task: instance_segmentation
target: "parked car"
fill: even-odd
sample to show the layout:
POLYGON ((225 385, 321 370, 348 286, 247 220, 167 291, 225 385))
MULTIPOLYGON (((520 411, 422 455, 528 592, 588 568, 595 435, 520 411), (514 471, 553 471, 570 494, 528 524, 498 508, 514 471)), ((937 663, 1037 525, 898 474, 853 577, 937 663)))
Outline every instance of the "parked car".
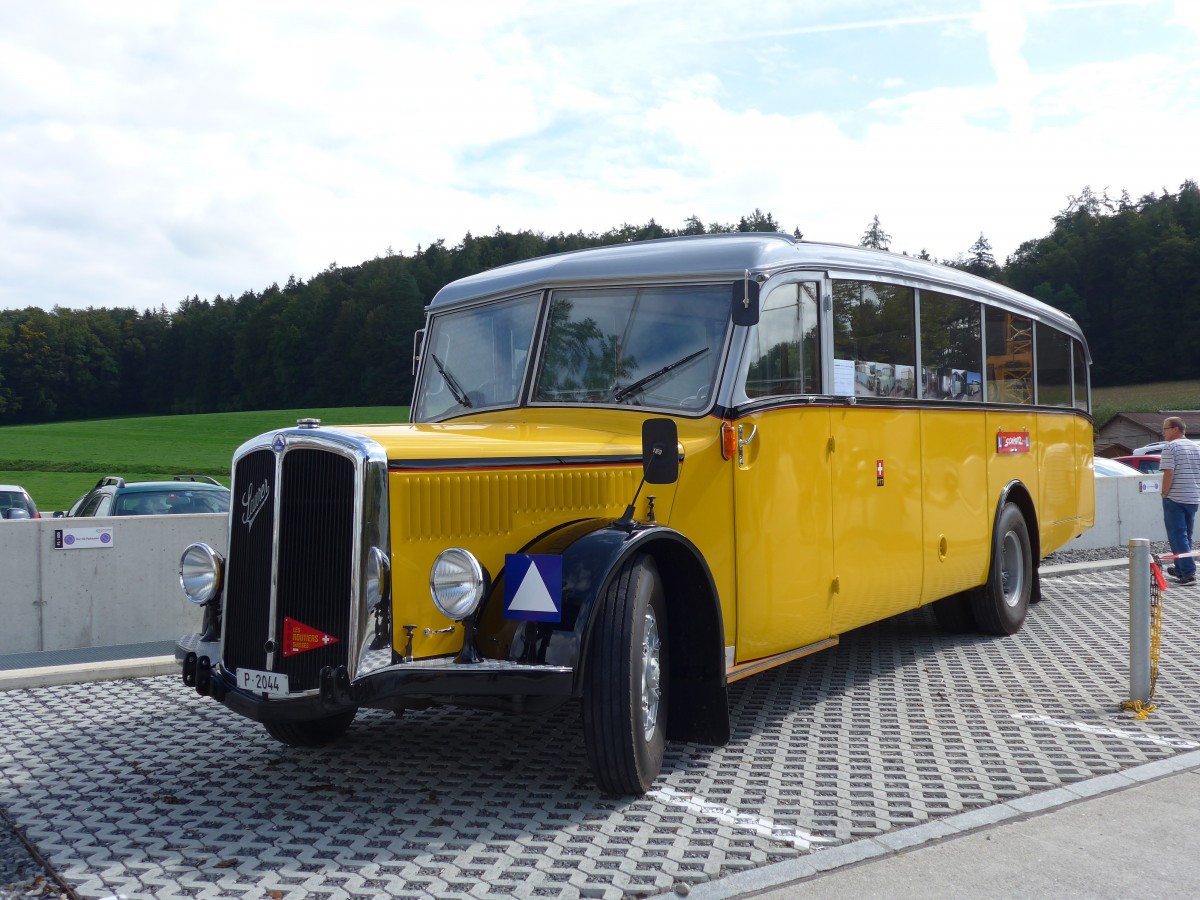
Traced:
POLYGON ((1160 468, 1160 454, 1152 453, 1138 455, 1124 456, 1113 458, 1115 461, 1131 467, 1142 473, 1157 473, 1160 468))
POLYGON ((11 520, 33 518, 40 518, 40 514, 29 493, 22 486, 0 484, 0 519, 11 520))
POLYGON ((1141 474, 1136 468, 1114 459, 1096 456, 1094 460, 1094 474, 1099 477, 1118 476, 1136 476, 1141 474))
MULTIPOLYGON (((1160 454, 1163 448, 1167 445, 1168 441, 1156 441, 1140 447, 1136 447, 1131 454, 1137 456, 1160 454)), ((1199 446, 1200 440, 1186 438, 1199 446)))
POLYGON ((106 477, 99 480, 94 488, 74 503, 66 515, 74 517, 181 514, 186 513, 226 513, 230 507, 230 491, 209 476, 178 475, 167 481, 128 482, 118 477, 106 477))
POLYGON ((1132 455, 1139 456, 1150 454, 1158 454, 1167 443, 1166 441, 1155 441, 1143 446, 1134 448, 1132 455))

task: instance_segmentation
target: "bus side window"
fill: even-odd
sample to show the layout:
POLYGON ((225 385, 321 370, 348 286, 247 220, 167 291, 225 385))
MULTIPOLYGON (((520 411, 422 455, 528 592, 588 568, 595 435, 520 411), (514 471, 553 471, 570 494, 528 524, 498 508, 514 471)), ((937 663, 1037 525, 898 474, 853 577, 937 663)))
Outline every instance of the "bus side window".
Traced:
POLYGON ((1088 413, 1089 409, 1088 370, 1083 345, 1077 340, 1071 339, 1073 363, 1073 392, 1075 408, 1088 413))
POLYGON ((833 287, 835 392, 862 397, 916 398, 914 289, 903 286, 862 281, 836 280, 833 287))
POLYGON ((988 402, 1016 404, 1034 404, 1033 351, 1033 324, 1030 318, 1013 313, 1001 308, 988 306, 985 311, 985 330, 988 402))
POLYGON ((1039 405, 1069 407, 1073 406, 1071 376, 1071 353, 1069 337, 1056 329, 1037 323, 1036 328, 1037 341, 1036 357, 1037 401, 1039 405))
POLYGON ((922 400, 982 402, 982 367, 981 312, 979 303, 932 291, 920 290, 922 400))
POLYGON ((818 323, 819 286, 816 282, 785 283, 773 289, 763 301, 751 351, 749 368, 746 376, 745 393, 750 398, 779 395, 820 394, 818 323))

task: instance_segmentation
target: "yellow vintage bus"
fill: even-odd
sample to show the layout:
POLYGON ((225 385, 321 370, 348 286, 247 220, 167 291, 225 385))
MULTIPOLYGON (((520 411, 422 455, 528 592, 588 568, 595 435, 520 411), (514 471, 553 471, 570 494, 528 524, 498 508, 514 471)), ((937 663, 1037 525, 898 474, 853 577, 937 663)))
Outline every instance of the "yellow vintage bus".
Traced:
POLYGON ((1038 592, 1037 561, 1092 525, 1094 509, 1087 345, 1072 318, 1031 298, 950 268, 891 253, 800 241, 776 234, 696 236, 568 253, 505 266, 449 284, 432 300, 421 336, 411 423, 329 428, 309 419, 250 440, 234 453, 228 549, 191 545, 183 554, 180 577, 187 597, 205 608, 204 631, 179 641, 184 681, 294 745, 324 744, 343 734, 363 706, 393 710, 452 704, 534 713, 578 701, 590 767, 602 791, 645 793, 660 770, 666 739, 721 744, 730 737, 726 684, 835 644, 846 631, 929 603, 945 627, 1001 635, 1017 632, 1038 592))

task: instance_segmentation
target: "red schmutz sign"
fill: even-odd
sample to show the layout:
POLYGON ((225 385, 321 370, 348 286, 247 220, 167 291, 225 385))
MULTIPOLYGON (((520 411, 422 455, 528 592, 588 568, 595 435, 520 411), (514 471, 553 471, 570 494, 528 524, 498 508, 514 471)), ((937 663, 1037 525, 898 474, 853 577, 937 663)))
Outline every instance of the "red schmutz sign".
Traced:
POLYGON ((1030 451, 1031 444, 1028 432, 1009 432, 999 431, 997 435, 996 452, 1000 454, 1026 453, 1030 451))
POLYGON ((288 617, 284 617, 284 633, 283 656, 287 657, 322 647, 338 643, 340 639, 288 617))

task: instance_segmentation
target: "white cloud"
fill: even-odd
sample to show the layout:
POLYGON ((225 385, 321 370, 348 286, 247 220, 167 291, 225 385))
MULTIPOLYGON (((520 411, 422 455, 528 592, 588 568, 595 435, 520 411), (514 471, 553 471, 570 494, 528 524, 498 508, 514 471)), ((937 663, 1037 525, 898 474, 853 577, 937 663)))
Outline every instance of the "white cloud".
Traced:
POLYGON ((0 307, 40 305, 174 306, 183 296, 238 293, 383 253, 494 230, 593 231, 651 219, 678 228, 689 214, 727 223, 759 207, 812 238, 855 243, 875 213, 895 239, 893 249, 952 257, 985 231, 1000 257, 1049 229, 1050 217, 1086 184, 1139 194, 1196 177, 1187 140, 1197 122, 1196 4, 984 0, 966 11, 959 2, 792 0, 735 6, 713 0, 689 3, 585 2, 566 8, 543 0, 487 4, 357 3, 338 11, 319 3, 155 2, 140 4, 36 3, 7 13, 0 51, 0 307), (1101 48, 1057 38, 1054 67, 1036 63, 1029 48, 1049 19, 1121 13, 1128 6, 1140 15, 1142 44, 1114 31, 1101 48), (987 64, 967 77, 961 62, 938 69, 940 53, 974 45, 987 64))
POLYGON ((1193 0, 1174 0, 1172 14, 1170 20, 1173 24, 1181 25, 1192 32, 1195 36, 1200 36, 1200 4, 1193 0))
POLYGON ((974 24, 986 34, 989 56, 997 77, 997 91, 1010 119, 1009 131, 1016 135, 1027 135, 1032 127, 1032 114, 1031 105, 1033 86, 1029 69, 1021 53, 1026 33, 1026 16, 1029 10, 1039 4, 1024 0, 983 0, 981 11, 974 24))

